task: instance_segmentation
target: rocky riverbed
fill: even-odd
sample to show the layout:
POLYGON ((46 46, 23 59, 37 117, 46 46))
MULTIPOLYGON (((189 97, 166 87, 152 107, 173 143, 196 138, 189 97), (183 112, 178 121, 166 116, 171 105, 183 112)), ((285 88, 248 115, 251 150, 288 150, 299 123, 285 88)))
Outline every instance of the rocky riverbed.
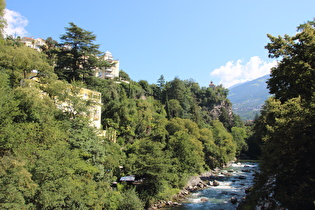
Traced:
POLYGON ((172 209, 176 210, 187 209, 236 209, 237 205, 246 195, 253 183, 258 166, 257 163, 245 162, 247 163, 233 163, 228 167, 221 170, 217 169, 213 171, 204 173, 199 176, 192 177, 184 188, 170 201, 160 201, 149 208, 150 210, 159 209, 172 209))

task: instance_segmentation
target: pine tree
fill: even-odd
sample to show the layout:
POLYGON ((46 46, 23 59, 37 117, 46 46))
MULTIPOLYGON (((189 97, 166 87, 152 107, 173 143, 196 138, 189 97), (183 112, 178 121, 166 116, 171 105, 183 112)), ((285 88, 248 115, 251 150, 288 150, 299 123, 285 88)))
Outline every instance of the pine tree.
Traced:
POLYGON ((70 27, 66 27, 66 33, 59 38, 63 41, 60 44, 61 49, 58 55, 58 60, 57 65, 55 70, 59 77, 68 81, 78 80, 82 79, 83 80, 88 76, 93 74, 93 71, 96 67, 98 63, 98 56, 100 53, 99 49, 99 45, 92 43, 96 40, 96 36, 91 32, 85 30, 70 22, 70 27))

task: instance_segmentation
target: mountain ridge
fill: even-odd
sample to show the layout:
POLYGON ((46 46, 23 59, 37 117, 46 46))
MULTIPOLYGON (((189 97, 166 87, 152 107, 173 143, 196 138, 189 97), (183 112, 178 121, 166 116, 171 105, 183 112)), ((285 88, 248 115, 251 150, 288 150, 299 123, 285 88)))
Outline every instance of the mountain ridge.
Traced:
POLYGON ((257 114, 259 114, 261 108, 264 103, 271 95, 268 90, 266 81, 270 78, 270 74, 266 75, 250 81, 238 84, 229 89, 228 99, 232 102, 233 106, 233 112, 240 115, 241 119, 246 120, 253 120, 257 114))

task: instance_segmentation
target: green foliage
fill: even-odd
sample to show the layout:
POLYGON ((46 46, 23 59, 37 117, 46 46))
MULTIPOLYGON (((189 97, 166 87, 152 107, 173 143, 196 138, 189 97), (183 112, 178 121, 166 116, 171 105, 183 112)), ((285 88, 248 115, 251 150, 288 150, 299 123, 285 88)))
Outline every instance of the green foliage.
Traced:
POLYGON ((236 155, 240 155, 241 151, 243 150, 247 150, 247 144, 245 140, 246 138, 247 137, 245 128, 241 127, 232 127, 232 133, 233 139, 235 142, 237 146, 236 151, 236 155))
POLYGON ((0 117, 0 121, 1 127, 8 123, 12 122, 12 121, 17 114, 18 110, 17 105, 18 105, 14 98, 13 94, 11 94, 12 91, 9 84, 9 80, 8 78, 9 76, 2 70, 0 70, 0 99, 1 97, 0 104, 0 110, 1 108, 0 117))
POLYGON ((158 142, 154 142, 147 139, 140 139, 133 144, 127 151, 128 157, 127 166, 130 172, 143 181, 141 185, 139 185, 138 189, 141 193, 142 199, 148 202, 160 193, 165 191, 168 185, 176 184, 172 183, 176 177, 170 172, 173 170, 173 166, 172 161, 168 152, 163 151, 163 145, 158 142))
POLYGON ((223 123, 224 127, 230 130, 231 130, 231 124, 232 124, 231 120, 232 120, 229 116, 229 114, 225 107, 221 107, 221 110, 220 108, 221 113, 219 117, 219 120, 223 123))
POLYGON ((172 99, 168 101, 170 114, 172 118, 176 117, 180 117, 182 116, 183 108, 181 106, 179 101, 175 99, 172 99))
POLYGON ((169 145, 168 143, 169 150, 173 151, 173 156, 176 160, 178 163, 178 169, 180 173, 189 174, 199 173, 203 170, 204 162, 203 157, 204 159, 204 154, 202 150, 202 143, 196 139, 192 138, 189 134, 183 131, 177 131, 169 140, 169 145))
POLYGON ((122 80, 129 81, 132 79, 130 77, 125 71, 121 70, 119 71, 119 75, 122 80))
POLYGON ((39 72, 38 77, 45 82, 48 78, 53 79, 55 78, 55 74, 53 73, 53 69, 46 60, 43 54, 40 53, 35 50, 25 46, 14 46, 10 45, 10 41, 5 41, 0 43, 0 67, 2 67, 10 77, 10 81, 12 86, 16 86, 20 85, 20 80, 24 78, 25 79, 29 78, 29 73, 33 70, 38 70, 39 72))
POLYGON ((298 29, 299 33, 291 37, 287 35, 283 36, 274 37, 268 34, 268 37, 272 43, 268 43, 266 47, 269 51, 269 57, 274 58, 279 58, 283 59, 278 64, 278 66, 273 68, 271 73, 271 77, 267 83, 271 94, 275 94, 275 97, 280 99, 283 102, 291 98, 294 98, 300 96, 306 100, 310 100, 315 90, 314 80, 315 76, 314 50, 315 50, 315 21, 308 21, 308 22, 299 26, 298 29))
POLYGON ((6 22, 3 17, 4 17, 4 10, 6 6, 6 4, 5 0, 0 0, 0 37, 3 37, 3 28, 5 27, 6 23, 6 22))
POLYGON ((165 86, 165 82, 166 84, 165 79, 163 75, 161 75, 157 82, 158 82, 158 86, 162 91, 165 86))
POLYGON ((92 201, 98 197, 92 193, 95 193, 96 184, 88 177, 98 172, 97 169, 90 165, 80 158, 79 151, 73 150, 75 151, 69 150, 65 142, 60 142, 54 145, 48 150, 40 151, 38 154, 41 158, 36 161, 33 171, 34 180, 39 183, 40 187, 36 194, 37 199, 36 206, 40 208, 56 208, 60 207, 67 208, 93 205, 96 201, 92 201))
POLYGON ((144 91, 144 94, 147 95, 152 95, 153 93, 152 89, 151 88, 151 87, 148 82, 144 80, 140 80, 138 83, 144 91))
POLYGON ((222 162, 220 162, 220 152, 219 147, 215 144, 212 130, 211 130, 207 128, 204 128, 200 130, 200 140, 203 144, 203 151, 205 156, 204 157, 205 163, 207 167, 205 168, 209 169, 207 168, 213 169, 213 168, 222 166, 222 162))
POLYGON ((212 122, 212 124, 214 139, 215 144, 218 146, 219 150, 220 157, 218 159, 220 164, 225 164, 232 160, 235 157, 236 153, 236 142, 233 141, 233 136, 228 132, 220 121, 215 120, 215 121, 212 122))
POLYGON ((117 209, 118 210, 140 210, 144 209, 144 205, 142 201, 140 199, 138 195, 134 189, 131 189, 124 191, 121 195, 119 199, 119 205, 117 209))
POLYGON ((55 65, 57 60, 57 55, 59 51, 60 53, 58 46, 58 42, 52 39, 52 37, 48 37, 45 41, 46 45, 41 46, 41 48, 42 52, 46 54, 48 62, 52 65, 55 65))
POLYGON ((276 96, 267 100, 264 106, 260 117, 256 120, 254 137, 263 140, 260 183, 255 187, 255 194, 260 196, 256 200, 263 202, 267 201, 272 205, 279 206, 290 209, 314 209, 315 181, 313 164, 315 160, 313 154, 315 149, 314 138, 314 109, 315 100, 314 97, 314 52, 315 43, 314 22, 310 21, 298 27, 299 33, 292 37, 286 35, 283 37, 275 37, 268 35, 271 41, 266 47, 269 51, 271 57, 282 58, 277 67, 273 68, 270 80, 268 82, 269 91, 276 96))
POLYGON ((168 119, 167 121, 165 110, 163 106, 160 102, 156 101, 154 101, 153 104, 153 108, 154 112, 152 122, 151 135, 152 140, 157 141, 163 143, 165 143, 168 133, 165 127, 168 122, 168 119))
MULTIPOLYGON (((64 113, 56 108, 53 98, 42 94, 42 90, 35 87, 16 88, 11 90, 6 74, 1 71, 0 78, 1 86, 0 90, 1 102, 1 133, 0 137, 1 159, 0 183, 1 187, 0 198, 0 204, 1 208, 15 209, 32 208, 44 209, 51 208, 87 208, 100 209, 105 205, 106 201, 103 196, 111 181, 115 180, 114 173, 124 156, 118 147, 109 143, 102 143, 93 130, 88 126, 88 122, 79 116, 71 119, 64 113)), ((58 91, 53 88, 46 88, 51 90, 50 95, 58 91)))
POLYGON ((55 70, 59 78, 67 80, 69 82, 73 80, 77 81, 81 79, 84 80, 88 76, 93 75, 92 70, 97 66, 98 60, 96 56, 101 53, 98 49, 99 45, 94 44, 93 41, 95 41, 96 37, 92 32, 87 31, 70 22, 69 24, 70 26, 65 28, 67 32, 59 38, 62 40, 60 51, 58 53, 57 65, 55 70))
POLYGON ((32 175, 25 167, 25 161, 22 161, 17 158, 10 156, 4 156, 0 158, 0 205, 1 209, 20 209, 31 208, 33 205, 29 203, 29 199, 33 197, 37 188, 37 184, 32 180, 32 175))
POLYGON ((312 165, 315 160, 312 154, 315 148, 314 139, 314 125, 313 121, 314 111, 314 102, 309 106, 302 103, 301 98, 293 98, 282 104, 278 100, 270 99, 266 105, 259 122, 264 129, 261 135, 264 142, 262 161, 262 177, 265 176, 262 180, 266 182, 270 179, 274 182, 273 186, 264 187, 265 191, 262 193, 267 193, 274 192, 274 197, 282 203, 283 205, 293 209, 297 209, 301 207, 311 208, 314 199, 311 195, 315 193, 314 188, 315 184, 314 179, 314 172, 312 165), (291 198, 294 197, 294 202, 291 198))

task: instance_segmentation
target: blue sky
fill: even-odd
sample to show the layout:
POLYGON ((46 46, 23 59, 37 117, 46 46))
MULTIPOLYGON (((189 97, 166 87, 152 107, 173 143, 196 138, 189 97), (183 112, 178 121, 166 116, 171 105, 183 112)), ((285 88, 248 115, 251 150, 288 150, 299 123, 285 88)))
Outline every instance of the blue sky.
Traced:
POLYGON ((267 50, 263 48, 268 42, 267 33, 274 35, 295 34, 297 26, 315 17, 315 0, 301 0, 297 1, 289 0, 227 0, 223 1, 205 0, 85 0, 56 0, 52 1, 28 0, 6 0, 6 17, 8 21, 7 33, 38 38, 44 38, 51 37, 58 41, 60 36, 65 33, 65 27, 69 26, 68 22, 73 22, 80 27, 86 30, 91 31, 97 36, 96 43, 101 45, 100 50, 112 52, 114 58, 120 60, 120 68, 129 74, 134 81, 146 80, 151 84, 156 82, 162 74, 168 82, 176 77, 183 80, 192 79, 202 86, 208 86, 211 80, 216 84, 222 84, 227 87, 239 82, 251 80, 269 73, 269 69, 276 64, 276 61, 269 59, 267 50))

